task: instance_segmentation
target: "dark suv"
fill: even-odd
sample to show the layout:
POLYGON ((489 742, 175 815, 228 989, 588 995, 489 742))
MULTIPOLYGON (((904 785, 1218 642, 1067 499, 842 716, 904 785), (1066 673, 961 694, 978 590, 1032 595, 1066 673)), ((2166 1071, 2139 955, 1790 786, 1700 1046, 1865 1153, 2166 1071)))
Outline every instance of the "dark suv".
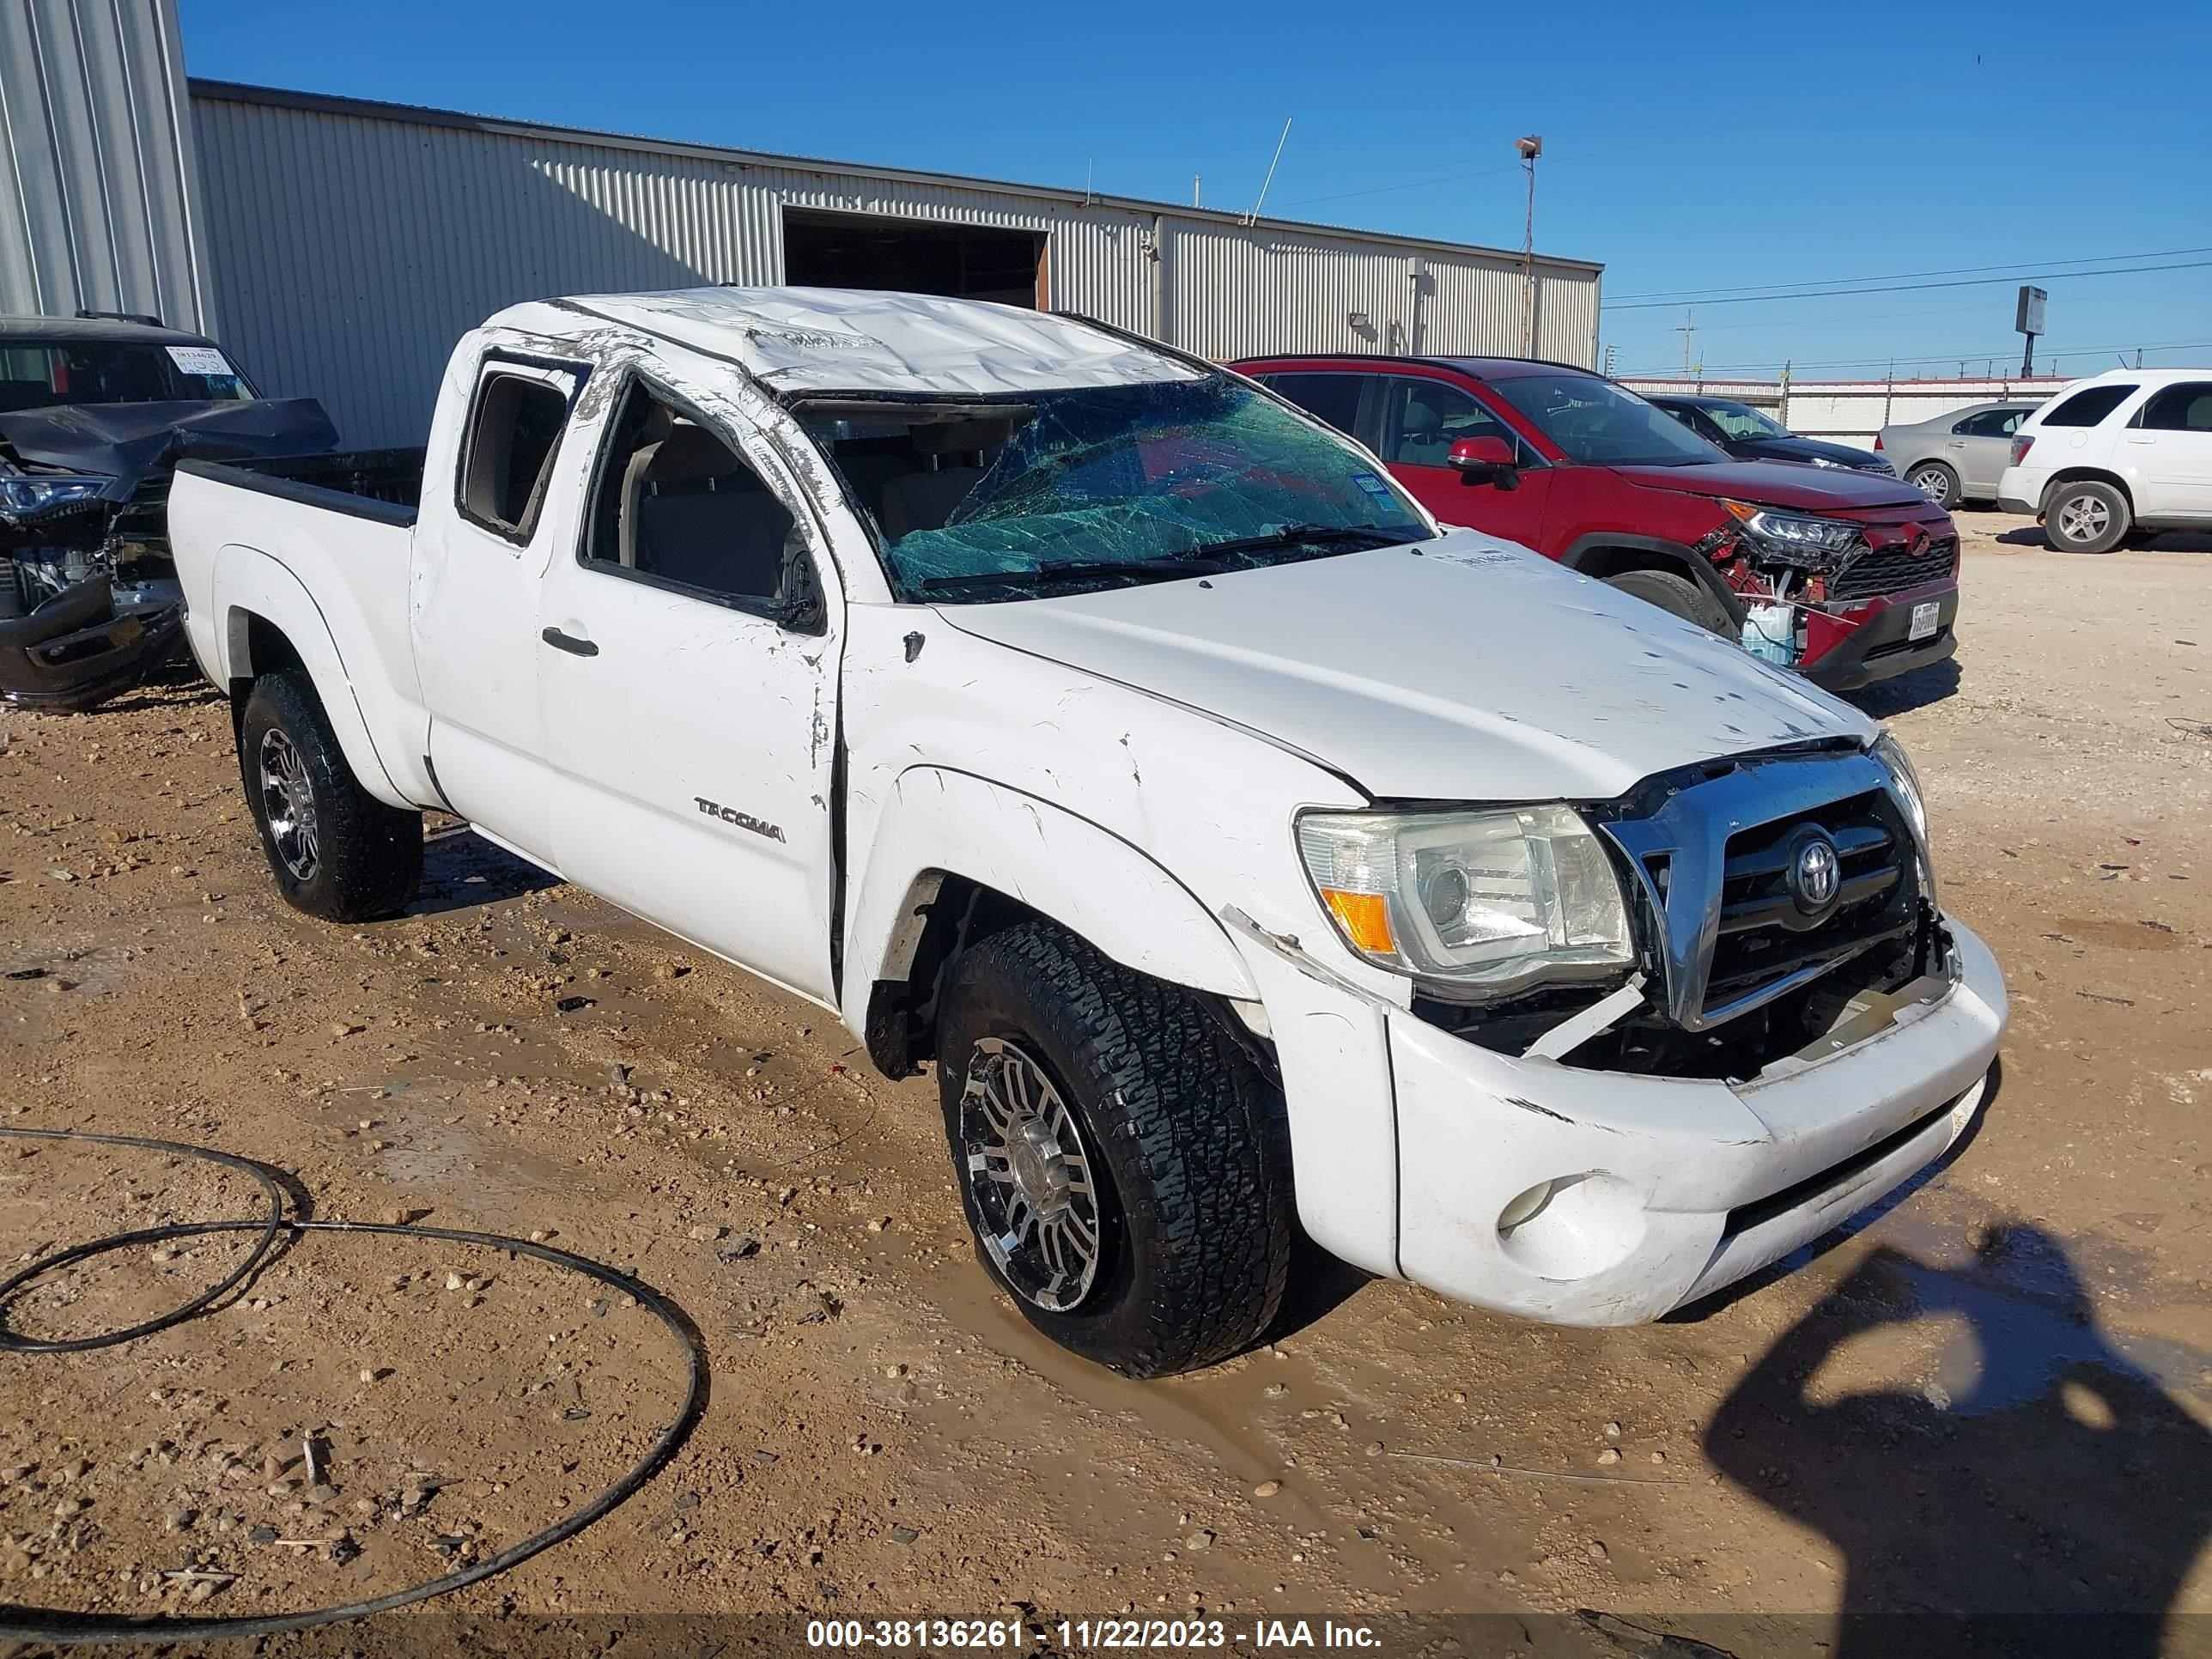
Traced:
POLYGON ((1793 666, 1830 690, 1852 690, 1953 654, 1959 543, 1951 518, 1917 491, 1887 476, 1769 461, 1737 462, 1648 402, 1601 376, 1569 366, 1518 359, 1342 356, 1255 358, 1233 366, 1367 445, 1437 518, 1517 542, 1747 645, 1765 659, 1793 666))

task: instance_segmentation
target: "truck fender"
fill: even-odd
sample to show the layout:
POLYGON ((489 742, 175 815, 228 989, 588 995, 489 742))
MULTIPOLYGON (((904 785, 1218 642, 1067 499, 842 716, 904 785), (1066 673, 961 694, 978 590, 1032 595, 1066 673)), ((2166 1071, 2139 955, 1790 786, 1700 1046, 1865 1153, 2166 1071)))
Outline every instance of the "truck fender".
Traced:
POLYGON ((1601 532, 1582 535, 1559 556, 1561 564, 1600 580, 1622 568, 1656 568, 1682 575, 1705 590, 1721 604, 1726 614, 1741 627, 1744 616, 1742 603, 1711 561, 1690 547, 1669 540, 1638 534, 1601 532), (1607 556, 1614 550, 1637 556, 1626 560, 1607 556))
POLYGON ((1055 921, 1118 963, 1164 981, 1241 1000, 1255 1001, 1259 994, 1241 954, 1202 902, 1158 862, 1114 833, 1049 802, 965 772, 919 766, 899 775, 878 822, 849 911, 842 991, 843 1012, 851 1030, 864 1030, 869 997, 877 981, 904 978, 921 935, 925 907, 944 876, 960 876, 998 891, 1055 921))
POLYGON ((228 544, 218 551, 212 586, 215 612, 220 619, 221 670, 227 682, 250 681, 275 665, 253 663, 250 641, 255 617, 282 635, 307 672, 349 764, 364 790, 387 805, 410 811, 419 805, 398 788, 376 749, 333 632, 309 591, 292 571, 265 552, 239 544, 228 544))

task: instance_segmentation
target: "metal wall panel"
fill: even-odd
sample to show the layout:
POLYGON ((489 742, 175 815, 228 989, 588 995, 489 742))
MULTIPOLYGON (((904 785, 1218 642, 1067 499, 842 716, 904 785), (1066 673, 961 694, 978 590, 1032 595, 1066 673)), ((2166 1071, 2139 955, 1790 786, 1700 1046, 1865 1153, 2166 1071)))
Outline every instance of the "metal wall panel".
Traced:
POLYGON ((149 313, 180 328, 210 331, 214 320, 195 236, 196 173, 173 0, 0 0, 0 313, 70 315, 81 308, 149 313))
MULTIPOLYGON (((498 122, 442 113, 202 82, 192 97, 216 277, 240 359, 274 392, 321 397, 350 444, 419 441, 444 358, 458 335, 502 305, 561 294, 783 280, 782 214, 787 207, 1029 230, 1044 238, 1048 302, 1220 359, 1270 350, 1507 350, 1517 342, 1520 269, 1508 256, 1164 208, 1120 199, 498 122), (1417 313, 1414 276, 1430 271, 1417 313)), ((1539 260, 1543 337, 1578 362, 1595 350, 1595 267, 1539 260)))

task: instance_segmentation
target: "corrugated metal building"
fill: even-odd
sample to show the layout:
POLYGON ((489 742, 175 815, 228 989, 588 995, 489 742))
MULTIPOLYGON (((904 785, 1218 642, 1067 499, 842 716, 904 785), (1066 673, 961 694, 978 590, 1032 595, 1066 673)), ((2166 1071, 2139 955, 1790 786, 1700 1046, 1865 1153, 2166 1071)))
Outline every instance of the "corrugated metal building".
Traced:
MULTIPOLYGON (((356 445, 419 441, 440 368, 457 334, 501 305, 559 293, 785 283, 918 288, 1076 310, 1219 360, 1265 350, 1512 351, 1518 348, 1523 275, 1518 254, 1063 191, 659 141, 196 80, 191 100, 225 341, 271 392, 320 396, 356 445)), ((1542 257, 1536 261, 1536 355, 1586 364, 1594 362, 1601 266, 1542 257)))
POLYGON ((172 0, 0 0, 0 314, 71 315, 82 308, 155 314, 179 327, 205 330, 213 321, 194 219, 197 181, 176 17, 172 0))

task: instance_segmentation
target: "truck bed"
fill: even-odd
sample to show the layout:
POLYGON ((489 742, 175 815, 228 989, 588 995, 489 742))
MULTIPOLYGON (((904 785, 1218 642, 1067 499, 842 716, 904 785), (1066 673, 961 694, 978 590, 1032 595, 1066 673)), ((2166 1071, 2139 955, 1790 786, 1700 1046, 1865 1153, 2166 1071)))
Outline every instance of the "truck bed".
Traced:
POLYGON ((436 805, 438 794, 426 771, 428 716, 422 708, 410 629, 409 590, 413 531, 422 473, 421 450, 372 452, 238 465, 188 461, 179 466, 168 504, 172 550, 186 601, 186 641, 203 672, 218 685, 237 688, 295 658, 307 665, 346 757, 364 787, 392 805, 436 805))

